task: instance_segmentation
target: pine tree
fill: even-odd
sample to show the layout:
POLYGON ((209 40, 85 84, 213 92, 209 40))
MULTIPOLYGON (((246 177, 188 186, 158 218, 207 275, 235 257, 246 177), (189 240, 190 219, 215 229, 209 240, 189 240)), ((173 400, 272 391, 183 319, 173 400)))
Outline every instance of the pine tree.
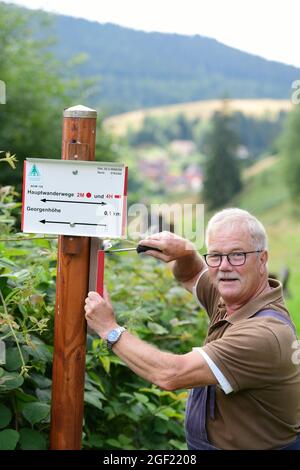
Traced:
POLYGON ((207 159, 205 167, 205 173, 203 190, 204 200, 208 205, 209 209, 214 209, 222 206, 228 202, 242 187, 239 163, 236 156, 236 151, 238 140, 236 135, 232 128, 232 120, 226 109, 223 109, 222 112, 216 112, 212 119, 212 128, 206 138, 206 149, 207 159))

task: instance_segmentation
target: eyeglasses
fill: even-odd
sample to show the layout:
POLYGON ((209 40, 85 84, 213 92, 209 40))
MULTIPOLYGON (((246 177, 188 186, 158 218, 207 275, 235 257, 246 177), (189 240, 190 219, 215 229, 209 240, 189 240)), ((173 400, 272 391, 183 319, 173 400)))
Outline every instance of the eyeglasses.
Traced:
POLYGON ((233 266, 241 266, 245 264, 247 256, 247 254, 254 253, 258 253, 264 251, 262 250, 255 250, 257 251, 239 252, 234 252, 226 254, 207 254, 203 255, 206 263, 209 267, 218 267, 221 265, 223 257, 225 256, 230 264, 233 266))

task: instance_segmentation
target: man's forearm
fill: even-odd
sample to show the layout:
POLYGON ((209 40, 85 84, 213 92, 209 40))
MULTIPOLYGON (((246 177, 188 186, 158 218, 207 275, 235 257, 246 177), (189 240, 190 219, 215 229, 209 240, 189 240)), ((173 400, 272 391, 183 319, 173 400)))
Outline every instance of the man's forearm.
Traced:
POLYGON ((127 331, 123 333, 121 338, 113 347, 113 352, 119 356, 128 366, 133 371, 138 375, 148 381, 157 385, 162 388, 164 388, 164 384, 169 382, 169 377, 173 376, 176 372, 176 355, 166 352, 161 351, 127 331))
POLYGON ((188 353, 180 355, 161 351, 130 333, 126 330, 122 335, 119 341, 113 346, 113 352, 119 356, 128 366, 134 372, 141 377, 165 390, 174 390, 212 384, 216 384, 217 381, 206 362, 198 352, 192 351, 188 353))
POLYGON ((192 278, 202 271, 205 266, 203 260, 197 252, 192 252, 191 254, 183 257, 178 258, 173 264, 172 268, 174 277, 180 282, 185 282, 192 278))

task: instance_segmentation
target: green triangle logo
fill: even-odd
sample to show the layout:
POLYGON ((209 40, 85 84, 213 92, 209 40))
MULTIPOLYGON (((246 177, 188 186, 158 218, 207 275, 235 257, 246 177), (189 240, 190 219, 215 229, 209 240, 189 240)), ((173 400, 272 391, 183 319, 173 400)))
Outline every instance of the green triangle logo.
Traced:
POLYGON ((29 174, 30 177, 35 177, 40 176, 40 173, 36 165, 34 164, 32 167, 32 168, 29 174))

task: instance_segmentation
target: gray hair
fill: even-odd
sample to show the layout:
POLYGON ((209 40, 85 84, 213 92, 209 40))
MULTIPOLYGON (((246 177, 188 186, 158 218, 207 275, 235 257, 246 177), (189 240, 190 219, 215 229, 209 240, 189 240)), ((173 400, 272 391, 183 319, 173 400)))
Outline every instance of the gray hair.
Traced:
POLYGON ((221 211, 215 214, 209 221, 206 230, 206 245, 208 245, 209 236, 215 225, 226 223, 226 225, 231 225, 233 226, 237 224, 245 226, 249 231, 252 239, 253 245, 254 250, 266 250, 268 247, 267 235, 264 227, 260 221, 255 217, 247 211, 237 208, 229 208, 221 211))

